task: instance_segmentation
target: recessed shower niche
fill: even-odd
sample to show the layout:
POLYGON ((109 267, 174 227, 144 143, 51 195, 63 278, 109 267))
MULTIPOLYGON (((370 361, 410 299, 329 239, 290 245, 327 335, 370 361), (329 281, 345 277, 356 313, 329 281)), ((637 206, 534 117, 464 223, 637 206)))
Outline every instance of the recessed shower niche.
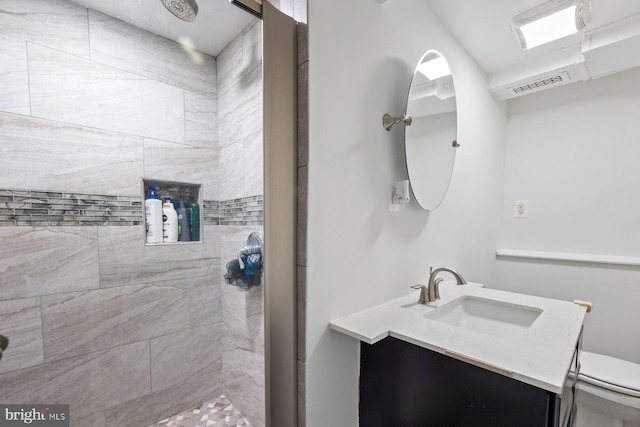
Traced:
MULTIPOLYGON (((176 244, 203 243, 202 198, 202 185, 200 184, 142 178, 142 191, 143 199, 142 210, 145 215, 144 230, 144 238, 145 244, 150 246, 176 244), (160 210, 164 210, 162 206, 169 198, 176 213, 176 217, 173 221, 177 221, 177 241, 167 241, 166 237, 153 242, 153 234, 148 231, 153 227, 147 217, 147 200, 153 198, 152 190, 156 199, 160 201, 160 210)), ((161 214, 162 222, 172 221, 166 214, 161 214)), ((157 228, 162 231, 162 227, 157 228)))

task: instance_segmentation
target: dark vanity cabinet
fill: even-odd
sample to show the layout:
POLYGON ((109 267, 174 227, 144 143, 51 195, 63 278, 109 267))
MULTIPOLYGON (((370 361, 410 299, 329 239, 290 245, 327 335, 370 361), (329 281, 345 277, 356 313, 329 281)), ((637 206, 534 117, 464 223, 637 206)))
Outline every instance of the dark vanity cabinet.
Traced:
MULTIPOLYGON (((562 427, 573 425, 575 412, 574 395, 576 389, 569 384, 562 396, 530 385, 501 374, 490 371, 392 337, 388 337, 372 345, 361 342, 360 392, 359 411, 360 427, 410 427, 414 426, 437 427, 562 427)), ((572 371, 578 368, 578 345, 572 363, 572 371)))

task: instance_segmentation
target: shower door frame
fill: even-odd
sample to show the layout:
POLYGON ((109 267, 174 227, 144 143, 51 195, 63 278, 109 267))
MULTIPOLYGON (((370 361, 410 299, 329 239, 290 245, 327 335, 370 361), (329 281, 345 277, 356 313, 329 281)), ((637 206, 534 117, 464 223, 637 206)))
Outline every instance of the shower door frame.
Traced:
POLYGON ((265 304, 265 394, 266 426, 291 427, 298 425, 297 338, 297 262, 296 258, 297 216, 297 30, 295 21, 265 1, 262 5, 263 13, 264 155, 265 304))

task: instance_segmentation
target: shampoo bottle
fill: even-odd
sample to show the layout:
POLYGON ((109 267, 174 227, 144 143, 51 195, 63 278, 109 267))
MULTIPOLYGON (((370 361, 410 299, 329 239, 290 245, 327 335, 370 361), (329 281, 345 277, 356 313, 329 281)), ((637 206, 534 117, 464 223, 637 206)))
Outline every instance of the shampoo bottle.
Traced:
POLYGON ((177 211, 178 219, 178 241, 191 241, 191 236, 189 224, 189 215, 184 203, 182 197, 177 211))
POLYGON ((149 189, 150 193, 145 202, 146 242, 148 243, 163 243, 163 223, 162 202, 158 199, 156 194, 157 188, 156 186, 150 186, 149 189))
POLYGON ((164 200, 162 212, 163 214, 163 241, 169 243, 178 242, 178 220, 177 213, 171 200, 168 196, 164 200))

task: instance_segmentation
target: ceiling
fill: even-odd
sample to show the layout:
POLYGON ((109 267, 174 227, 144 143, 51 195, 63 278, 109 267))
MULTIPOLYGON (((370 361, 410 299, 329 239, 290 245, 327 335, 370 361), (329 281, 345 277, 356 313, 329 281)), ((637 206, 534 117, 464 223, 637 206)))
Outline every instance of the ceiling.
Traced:
MULTIPOLYGON (((490 86, 504 92, 500 96, 506 98, 514 96, 505 92, 513 86, 547 73, 568 71, 571 82, 594 77, 586 75, 582 47, 584 33, 589 33, 630 16, 640 16, 640 0, 591 0, 591 19, 583 31, 575 35, 528 50, 521 49, 510 27, 511 19, 518 14, 540 4, 545 0, 424 0, 480 67, 486 72, 490 86)), ((172 40, 177 41, 186 36, 190 38, 197 50, 216 56, 243 27, 255 18, 224 0, 198 0, 199 12, 195 21, 191 23, 182 21, 167 11, 160 0, 71 0, 74 2, 117 18, 138 27, 172 40)), ((610 48, 611 53, 604 60, 611 61, 624 56, 610 48)), ((640 28, 635 46, 640 47, 640 28)))
POLYGON ((544 2, 544 0, 424 0, 475 61, 487 74, 490 81, 497 76, 503 76, 518 71, 522 77, 522 70, 530 70, 531 75, 536 73, 544 62, 562 62, 562 58, 567 58, 566 62, 580 56, 583 38, 583 32, 587 33, 630 16, 640 14, 640 0, 591 0, 591 19, 583 31, 575 35, 528 50, 521 49, 510 27, 511 19, 520 13, 544 2))
POLYGON ((182 21, 171 14, 164 6, 160 0, 72 0, 73 2, 116 18, 135 26, 159 35, 171 40, 177 41, 185 36, 192 40, 195 49, 216 57, 220 52, 247 23, 256 18, 233 5, 227 0, 197 0, 199 11, 195 21, 190 23, 182 21))

